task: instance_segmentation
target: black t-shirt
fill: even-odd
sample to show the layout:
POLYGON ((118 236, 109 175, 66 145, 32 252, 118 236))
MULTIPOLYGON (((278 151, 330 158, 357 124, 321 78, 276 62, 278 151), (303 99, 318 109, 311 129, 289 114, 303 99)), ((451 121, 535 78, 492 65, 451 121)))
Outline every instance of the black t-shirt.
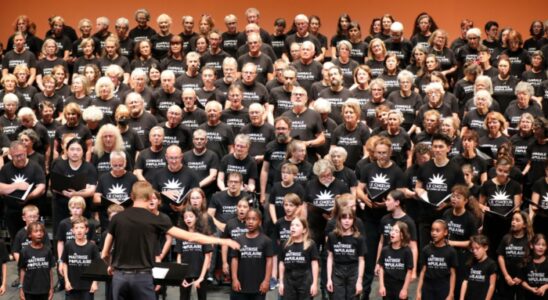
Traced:
POLYGON ((285 38, 286 40, 287 36, 288 35, 282 34, 278 35, 271 35, 271 45, 275 53, 277 58, 282 58, 282 55, 285 53, 286 49, 285 38))
POLYGON ((100 67, 102 73, 105 74, 106 69, 111 65, 117 65, 121 67, 124 71, 124 73, 129 73, 130 71, 130 66, 129 61, 127 57, 123 55, 120 55, 113 59, 109 58, 106 56, 102 57, 99 61, 100 67))
POLYGON ((248 232, 248 230, 246 226, 245 221, 241 221, 235 216, 227 221, 226 224, 225 229, 223 232, 222 237, 225 238, 229 238, 234 240, 248 232))
POLYGON ((36 68, 36 60, 35 56, 32 52, 24 50, 22 53, 16 53, 14 49, 5 54, 2 60, 2 69, 8 69, 8 73, 13 74, 14 70, 17 65, 22 65, 26 66, 30 69, 32 68, 36 68))
POLYGON ((531 65, 531 59, 528 51, 523 48, 518 48, 518 51, 513 51, 508 48, 501 53, 507 55, 510 62, 510 74, 513 76, 520 77, 522 73, 526 70, 526 65, 531 65))
POLYGON ((288 117, 292 121, 291 132, 292 137, 303 141, 307 141, 315 139, 317 134, 321 133, 323 129, 321 118, 320 114, 310 109, 306 109, 303 113, 297 114, 292 111, 287 111, 282 115, 288 117))
POLYGON ((297 69, 297 73, 296 77, 298 82, 300 86, 307 90, 308 95, 311 95, 311 87, 313 83, 322 80, 322 64, 318 62, 313 60, 307 64, 303 64, 301 60, 291 63, 297 69))
POLYGON ((335 66, 337 66, 341 69, 343 77, 343 83, 344 87, 349 88, 354 84, 353 71, 354 73, 355 68, 359 66, 359 63, 352 59, 350 59, 347 63, 343 63, 338 59, 335 60, 331 62, 333 62, 335 66))
POLYGON ((254 159, 249 155, 248 155, 242 160, 237 159, 233 154, 226 154, 222 159, 220 165, 219 171, 224 172, 225 176, 225 184, 228 179, 228 174, 234 172, 242 174, 243 182, 247 184, 249 179, 253 179, 258 183, 259 173, 258 175, 257 165, 254 159))
POLYGON ((479 149, 480 148, 489 148, 491 149, 491 153, 485 153, 488 155, 494 158, 497 156, 498 148, 499 150, 500 145, 506 142, 510 142, 508 137, 504 135, 500 135, 499 137, 493 138, 487 135, 483 136, 480 136, 478 144, 479 149))
POLYGON ((66 73, 69 74, 68 71, 68 66, 66 62, 62 59, 60 58, 55 58, 54 60, 44 59, 46 58, 38 60, 38 61, 36 65, 36 75, 43 75, 41 76, 51 75, 54 66, 58 65, 62 65, 64 68, 66 73))
POLYGON ((256 80, 251 84, 245 84, 242 82, 240 82, 243 89, 243 94, 242 103, 246 109, 253 103, 258 103, 263 104, 267 103, 269 99, 269 95, 267 90, 265 86, 261 83, 256 80))
POLYGON ((183 106, 181 95, 182 95, 181 91, 176 89, 171 93, 166 93, 163 89, 159 89, 153 92, 153 96, 149 104, 151 109, 154 109, 155 113, 164 119, 166 118, 168 109, 173 105, 177 105, 181 107, 183 106))
POLYGON ((522 270, 526 262, 529 244, 528 240, 526 236, 519 238, 515 238, 510 234, 506 234, 497 249, 497 255, 502 256, 505 262, 508 273, 512 278, 516 277, 523 278, 522 270))
POLYGON ((322 98, 330 102, 331 106, 331 111, 329 117, 333 119, 337 124, 341 124, 343 120, 342 119, 341 109, 343 104, 347 99, 351 97, 351 93, 346 86, 339 91, 334 91, 330 88, 327 88, 321 91, 318 98, 322 98))
POLYGON ((171 57, 166 57, 161 60, 160 65, 161 69, 164 70, 170 70, 174 72, 176 78, 177 78, 185 73, 186 65, 186 63, 182 60, 178 60, 171 57))
POLYGON ((433 160, 432 160, 420 166, 417 178, 422 182, 424 188, 427 192, 429 201, 432 203, 436 203, 443 199, 451 193, 452 187, 456 184, 464 184, 464 176, 460 167, 453 162, 449 161, 447 165, 440 167, 436 166, 433 160))
POLYGON ((167 163, 165 157, 166 148, 162 148, 159 152, 153 152, 150 147, 140 152, 136 160, 135 169, 143 170, 143 176, 149 181, 151 181, 153 176, 157 170, 166 167, 167 163))
POLYGON ((245 134, 250 138, 251 144, 249 150, 249 154, 252 158, 258 155, 265 155, 266 145, 274 139, 275 135, 274 131, 274 127, 270 124, 265 122, 262 126, 255 126, 250 123, 246 125, 240 129, 240 133, 245 134))
POLYGON ((188 270, 186 274, 185 273, 185 278, 196 278, 200 276, 205 258, 205 254, 209 253, 213 251, 212 245, 207 244, 203 245, 183 240, 176 239, 175 249, 173 250, 181 255, 181 263, 188 265, 188 270))
POLYGON ((369 128, 363 123, 359 122, 357 128, 352 131, 348 130, 345 124, 340 124, 333 132, 331 138, 331 144, 342 147, 347 151, 347 158, 345 162, 345 166, 351 168, 355 168, 356 164, 364 155, 363 150, 363 146, 370 137, 369 128))
POLYGON ((532 134, 528 134, 524 135, 517 133, 510 138, 514 150, 513 155, 515 163, 515 166, 522 170, 524 169, 528 162, 527 149, 535 142, 535 138, 532 134))
POLYGON ((357 177, 355 171, 347 167, 343 167, 343 169, 339 171, 334 171, 333 174, 335 178, 340 180, 346 183, 349 187, 350 188, 357 187, 358 183, 357 177))
POLYGON ((142 115, 136 118, 132 117, 128 119, 128 126, 134 130, 135 130, 139 137, 140 137, 141 141, 145 147, 149 147, 149 133, 150 129, 157 125, 158 121, 153 115, 145 111, 142 115))
POLYGON ((193 131, 199 127, 202 124, 207 121, 207 117, 205 111, 199 108, 196 108, 193 112, 187 111, 183 111, 182 122, 180 123, 189 128, 193 131))
POLYGON ((145 208, 130 207, 114 216, 110 222, 108 232, 114 237, 114 249, 112 255, 112 267, 120 269, 133 269, 152 268, 154 260, 154 249, 160 234, 164 234, 173 227, 170 220, 153 214, 145 208))
POLYGON ((421 268, 426 265, 425 279, 430 280, 442 280, 444 279, 449 280, 450 272, 451 268, 456 268, 458 264, 457 257, 457 253, 455 249, 451 246, 445 245, 441 247, 437 247, 432 244, 428 244, 422 251, 421 262, 421 268))
POLYGON ((492 78, 493 93, 492 95, 493 99, 499 103, 500 107, 500 112, 505 112, 509 104, 515 97, 515 88, 519 80, 513 76, 509 76, 507 80, 502 80, 497 76, 492 78))
POLYGON ((231 257, 234 259, 238 259, 238 268, 237 272, 241 287, 240 293, 249 294, 255 294, 259 293, 259 288, 262 281, 264 280, 266 271, 266 259, 273 256, 274 254, 271 240, 263 234, 259 234, 256 238, 249 238, 244 234, 235 240, 240 244, 240 249, 236 251, 233 251, 231 257))
POLYGON ((230 219, 236 216, 237 208, 237 204, 239 200, 246 196, 246 194, 242 192, 238 196, 234 196, 230 195, 227 191, 221 191, 214 194, 210 200, 208 204, 208 208, 212 208, 216 210, 214 217, 222 223, 226 223, 230 219))
POLYGON ((544 261, 540 263, 535 263, 531 261, 525 269, 525 276, 524 280, 532 287, 540 287, 544 285, 548 284, 548 260, 544 259, 544 261))
POLYGON ((548 210, 548 183, 547 183, 545 178, 539 178, 534 184, 532 188, 532 191, 540 195, 539 200, 540 200, 538 204, 542 209, 547 210, 548 210))
POLYGON ((548 143, 540 144, 536 141, 531 144, 527 150, 527 157, 531 163, 531 167, 527 175, 526 180, 527 178, 526 184, 532 185, 537 179, 545 176, 544 168, 546 160, 548 160, 548 143))
POLYGON ((477 234, 478 232, 479 223, 475 216, 469 211, 465 211, 462 215, 458 216, 454 215, 453 210, 449 209, 444 212, 443 217, 447 224, 449 233, 448 239, 455 241, 468 241, 470 237, 477 234))
POLYGON ((221 48, 231 56, 236 58, 236 54, 238 49, 238 38, 237 38, 239 33, 237 32, 233 34, 228 32, 223 32, 221 36, 222 36, 222 41, 221 48))
POLYGON ((54 139, 58 142, 59 148, 55 151, 61 152, 62 139, 64 135, 69 134, 75 134, 80 140, 85 141, 92 139, 91 130, 90 132, 89 128, 80 122, 75 126, 70 127, 65 124, 58 127, 55 131, 55 135, 54 139))
MULTIPOLYGON (((156 190, 161 192, 172 191, 177 191, 184 195, 193 188, 199 187, 199 182, 197 177, 193 170, 185 168, 184 169, 184 165, 181 169, 175 172, 170 171, 167 167, 159 169, 155 174, 153 179, 152 179, 151 183, 156 190)), ((170 211, 167 201, 163 201, 162 206, 166 211, 170 211)))
POLYGON ((493 211, 498 213, 505 214, 511 210, 515 207, 514 196, 521 194, 521 188, 520 184, 512 179, 510 179, 507 183, 503 185, 499 185, 490 180, 484 183, 481 189, 481 194, 487 198, 486 204, 493 211))
POLYGON ((108 100, 103 100, 100 98, 96 98, 92 100, 91 105, 97 106, 102 112, 103 114, 102 124, 108 124, 106 123, 114 124, 115 122, 114 115, 116 111, 116 110, 121 103, 121 102, 117 97, 113 97, 108 100))
POLYGON ((144 149, 144 145, 141 139, 137 133, 136 131, 131 128, 127 128, 127 130, 121 134, 122 136, 125 151, 129 154, 128 160, 132 162, 134 162, 136 157, 135 157, 137 152, 142 150, 144 149))
POLYGON ((50 281, 51 269, 55 266, 54 257, 50 248, 43 245, 38 249, 32 247, 30 245, 23 247, 18 263, 18 267, 25 270, 25 274, 23 282, 23 290, 25 294, 37 295, 42 294, 48 294, 51 288, 50 281))
POLYGON ((200 155, 196 155, 192 149, 184 153, 183 157, 185 167, 193 170, 196 175, 198 180, 200 181, 209 176, 211 169, 219 170, 219 158, 215 153, 210 150, 206 150, 206 152, 200 155))
POLYGON ((234 141, 234 134, 232 129, 226 123, 221 122, 214 126, 211 126, 207 123, 200 125, 199 128, 205 130, 207 135, 207 148, 217 154, 220 159, 229 153, 229 145, 233 145, 234 141))
MULTIPOLYGON (((133 184, 137 182, 137 178, 132 172, 127 172, 120 177, 116 177, 112 176, 111 172, 107 172, 100 176, 97 185, 96 189, 96 193, 100 193, 104 197, 114 202, 121 203, 124 201, 122 205, 126 207, 131 205, 134 202, 130 199, 130 195, 133 184)), ((111 205, 106 200, 106 206, 111 205)), ((103 198, 103 202, 105 201, 103 198)))
POLYGON ((274 229, 272 235, 273 243, 274 241, 278 255, 281 251, 283 246, 285 245, 291 234, 290 228, 291 224, 292 221, 287 220, 285 217, 280 217, 274 225, 274 229))
POLYGON ((256 65, 257 69, 256 73, 257 73, 256 81, 263 84, 263 85, 267 83, 268 77, 267 75, 273 73, 273 64, 272 59, 265 54, 261 53, 260 55, 256 56, 251 56, 248 52, 238 58, 238 64, 240 73, 242 68, 246 63, 252 63, 256 65))
POLYGON ((374 129, 380 126, 380 125, 376 117, 376 109, 381 105, 385 105, 389 107, 390 109, 394 109, 394 104, 393 104, 387 100, 384 99, 380 102, 376 102, 370 101, 366 103, 366 104, 362 106, 362 119, 365 119, 367 124, 370 128, 374 129))
POLYGON ((377 263, 382 266, 383 270, 385 285, 388 288, 397 286, 392 283, 403 283, 408 271, 413 269, 414 265, 412 252, 409 247, 402 247, 398 249, 394 249, 390 246, 385 246, 381 251, 379 258, 377 263))
MULTIPOLYGON (((4 114, 5 115, 0 116, 0 127, 2 128, 1 132, 10 140, 8 141, 13 141, 17 139, 17 137, 15 133, 16 130, 20 125, 19 119, 16 116, 12 119, 6 118, 8 117, 4 114)), ((5 146, 9 148, 9 144, 5 146)))
MULTIPOLYGON (((41 184, 45 184, 45 175, 43 169, 36 163, 30 160, 29 160, 25 167, 21 168, 16 168, 12 162, 7 163, 0 171, 0 182, 3 183, 10 184, 18 182, 25 182, 29 184, 34 184, 34 186, 41 184)), ((4 196, 4 203, 7 210, 18 210, 23 207, 26 203, 13 198, 4 196)), ((25 191, 21 190, 17 190, 8 195, 11 196, 20 198, 24 195, 25 191)))
POLYGON ((380 221, 379 232, 383 237, 383 246, 388 246, 390 243, 390 232, 395 223, 398 221, 404 222, 408 227, 411 241, 417 241, 417 235, 416 226, 414 220, 407 214, 400 218, 394 218, 392 214, 389 213, 383 217, 380 221))
POLYGON ((404 117, 404 122, 400 125, 408 131, 414 122, 416 117, 416 113, 419 109, 422 101, 420 95, 414 92, 413 91, 409 97, 403 97, 399 91, 395 91, 390 93, 386 101, 393 103, 395 109, 401 111, 404 117))
POLYGON ((412 148, 412 143, 411 139, 409 135, 404 128, 400 127, 398 134, 392 135, 387 130, 383 131, 378 135, 384 136, 389 138, 392 143, 392 154, 390 158, 404 171, 407 167, 407 163, 408 153, 412 148))
POLYGON ((264 153, 264 161, 269 163, 270 165, 268 176, 269 183, 273 182, 274 177, 281 173, 281 167, 285 159, 287 144, 281 144, 274 140, 266 144, 266 149, 264 153))
POLYGON ((343 264, 341 265, 357 264, 359 260, 359 257, 366 255, 368 250, 365 241, 365 237, 361 234, 356 237, 351 235, 347 236, 338 236, 333 232, 328 234, 327 241, 327 249, 333 253, 333 258, 334 264, 343 264))
POLYGON ((74 63, 73 70, 74 73, 81 74, 83 75, 84 73, 85 66, 90 64, 93 65, 97 66, 97 68, 100 68, 100 63, 99 59, 95 56, 89 59, 88 59, 83 56, 77 59, 74 63))
POLYGON ((175 86, 178 90, 183 91, 188 88, 193 89, 196 91, 200 89, 200 88, 203 84, 199 73, 194 76, 189 76, 186 72, 176 78, 175 86))
MULTIPOLYGON (((110 153, 105 152, 100 158, 96 153, 92 154, 91 162, 95 168, 95 169, 97 173, 99 177, 103 174, 111 171, 110 158, 110 153)), ((126 159, 126 168, 125 166, 126 171, 133 171, 133 163, 130 159, 126 159)), ((131 157, 130 156, 126 151, 126 158, 127 158, 131 157)))
POLYGON ((277 117, 283 114, 283 113, 292 109, 293 105, 291 102, 291 92, 285 90, 283 86, 279 86, 271 89, 269 94, 270 96, 269 105, 273 105, 274 109, 273 114, 274 112, 274 117, 277 117))
POLYGON ((497 264, 491 258, 487 257, 484 261, 480 262, 475 261, 466 271, 464 279, 467 281, 467 288, 465 298, 466 300, 479 299, 485 299, 489 288, 491 275, 496 274, 497 270, 497 264))
POLYGON ((305 190, 301 184, 294 183, 288 187, 284 187, 281 182, 276 182, 270 191, 269 198, 269 204, 273 204, 275 207, 277 219, 283 218, 285 216, 285 212, 283 206, 283 201, 285 196, 289 193, 293 193, 299 196, 300 200, 304 199, 305 190))
POLYGON ((168 127, 166 123, 161 126, 164 130, 164 137, 163 144, 166 148, 171 145, 175 145, 179 146, 182 150, 187 150, 191 148, 192 142, 192 133, 190 129, 184 125, 180 124, 177 126, 172 128, 168 127))
POLYGON ((311 272, 311 262, 315 260, 319 262, 319 255, 318 250, 314 242, 310 240, 310 243, 307 249, 304 249, 304 243, 295 243, 288 246, 284 246, 282 251, 279 256, 279 261, 283 263, 286 271, 294 271, 296 270, 306 272, 311 272))
MULTIPOLYGON (((75 239, 74 235, 72 231, 72 222, 71 217, 64 219, 59 223, 55 237, 55 241, 61 241, 67 244, 67 242, 72 241, 75 239)), ((95 226, 92 222, 88 222, 88 232, 86 236, 88 241, 95 241, 95 226)))
POLYGON ((56 93, 50 96, 46 96, 44 93, 40 92, 41 93, 36 93, 33 97, 30 107, 34 110, 37 111, 41 111, 42 106, 44 101, 48 101, 52 103, 55 109, 54 112, 54 116, 56 116, 63 111, 63 100, 61 96, 56 93))
POLYGON ((65 244, 62 259, 64 263, 68 265, 68 274, 69 280, 73 289, 78 291, 83 290, 89 291, 92 281, 90 280, 82 279, 81 276, 92 262, 100 257, 99 252, 95 244, 88 242, 84 245, 78 245, 73 239, 65 244))
POLYGON ((536 117, 542 117, 543 113, 542 108, 538 105, 536 101, 530 100, 529 105, 525 108, 520 108, 517 103, 517 100, 513 100, 508 106, 504 113, 504 116, 509 123, 509 128, 510 133, 516 133, 519 129, 519 122, 521 117, 524 113, 528 113, 536 117))
POLYGON ((240 129, 250 122, 248 110, 245 108, 238 110, 234 110, 229 108, 223 111, 221 117, 221 121, 230 126, 234 134, 237 135, 240 131, 240 129))
MULTIPOLYGON (((11 247, 11 252, 15 253, 19 253, 21 252, 23 247, 27 246, 30 244, 30 240, 28 238, 27 230, 26 226, 18 230, 12 242, 11 247)), ((47 233, 44 237, 43 244, 48 247, 51 245, 50 241, 49 236, 47 233)))
MULTIPOLYGON (((366 184, 366 191, 368 194, 371 201, 378 202, 383 202, 385 197, 390 191, 403 186, 403 172, 394 162, 388 168, 382 168, 377 165, 377 163, 371 163, 364 167, 357 176, 359 181, 366 184)), ((386 209, 384 208, 376 209, 366 208, 366 215, 379 221, 386 213, 386 209)))
POLYGON ((366 61, 365 64, 370 67, 371 71, 371 75, 373 79, 379 77, 384 71, 384 62, 383 60, 379 61, 374 59, 370 59, 366 61))
POLYGON ((152 53, 154 58, 158 60, 160 60, 167 56, 170 46, 170 41, 173 36, 171 33, 164 36, 160 35, 161 34, 156 34, 149 38, 152 44, 152 53))

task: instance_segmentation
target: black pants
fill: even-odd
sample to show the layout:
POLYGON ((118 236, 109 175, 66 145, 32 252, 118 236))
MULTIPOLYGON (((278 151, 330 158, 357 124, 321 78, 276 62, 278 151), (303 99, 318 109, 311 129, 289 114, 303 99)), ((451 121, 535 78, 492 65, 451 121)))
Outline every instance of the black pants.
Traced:
POLYGON ((450 287, 449 278, 441 278, 443 279, 429 280, 425 279, 423 286, 421 291, 423 300, 435 300, 446 299, 449 293, 450 287))
POLYGON ((502 273, 499 272, 496 287, 496 291, 494 299, 501 300, 525 300, 524 294, 525 294, 523 289, 520 285, 510 286, 507 284, 502 273))
POLYGON ((387 279, 385 274, 385 282, 386 296, 382 298, 384 299, 382 300, 400 300, 399 295, 401 291, 404 284, 404 281, 399 281, 387 279))
POLYGON ((18 231, 26 225, 22 219, 22 208, 20 209, 16 209, 8 208, 5 213, 4 217, 6 224, 7 229, 9 233, 11 239, 13 240, 18 231))
POLYGON ((72 290, 68 292, 66 292, 66 295, 65 300, 93 300, 94 298, 94 294, 90 293, 89 290, 72 290))
POLYGON ((308 270, 285 270, 284 277, 284 291, 283 300, 307 300, 311 299, 310 293, 310 289, 312 282, 312 276, 308 270))
POLYGON ((368 221, 367 218, 364 222, 366 243, 367 249, 367 253, 365 256, 365 269, 363 277, 363 299, 368 299, 371 292, 371 286, 374 279, 374 270, 376 262, 377 256, 378 245, 380 238, 380 222, 375 222, 370 219, 368 221))
MULTIPOLYGON (((179 291, 180 289, 180 300, 190 300, 191 298, 191 292, 193 287, 192 285, 190 286, 185 288, 185 287, 180 286, 179 291)), ((200 285, 200 288, 196 288, 198 300, 206 300, 207 298, 207 290, 205 286, 207 284, 204 280, 200 285)), ((186 282, 191 282, 197 278, 186 278, 186 282)))
POLYGON ((151 273, 126 273, 119 271, 115 271, 112 280, 112 284, 113 300, 120 300, 143 299, 149 300, 156 299, 156 295, 154 289, 153 278, 151 273))
POLYGON ((331 293, 331 300, 350 300, 359 299, 355 296, 356 290, 356 284, 358 276, 358 268, 357 264, 349 264, 345 265, 339 264, 334 264, 332 274, 333 289, 333 293, 331 293))
POLYGON ((48 294, 31 294, 25 293, 25 299, 28 300, 48 300, 48 294))
POLYGON ((230 296, 230 300, 265 300, 266 296, 265 294, 255 293, 254 294, 240 293, 232 291, 230 296))

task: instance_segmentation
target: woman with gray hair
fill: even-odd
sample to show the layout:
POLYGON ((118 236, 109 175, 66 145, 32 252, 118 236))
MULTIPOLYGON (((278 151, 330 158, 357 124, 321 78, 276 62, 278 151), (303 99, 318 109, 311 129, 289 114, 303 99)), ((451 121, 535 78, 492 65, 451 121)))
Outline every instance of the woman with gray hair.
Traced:
POLYGON ((518 98, 510 103, 504 113, 505 118, 508 120, 509 124, 508 132, 511 136, 518 131, 518 127, 521 116, 525 113, 529 113, 536 117, 543 117, 543 112, 541 107, 537 101, 532 100, 532 96, 534 96, 534 90, 533 86, 529 83, 523 81, 518 83, 515 89, 515 93, 518 98))
POLYGON ((98 107, 102 111, 103 115, 103 124, 109 123, 110 124, 114 124, 114 116, 116 109, 121 103, 119 99, 114 95, 114 85, 109 77, 101 77, 97 82, 95 88, 95 92, 98 97, 92 100, 91 105, 98 107))
POLYGON ((341 68, 343 77, 343 83, 344 87, 349 88, 353 85, 354 81, 353 76, 353 71, 359 64, 351 58, 352 45, 349 41, 345 40, 341 40, 337 45, 337 51, 338 55, 337 59, 333 61, 333 64, 341 68))
POLYGON ((345 166, 345 162, 347 158, 347 151, 343 147, 335 146, 330 149, 329 154, 329 159, 333 164, 335 170, 333 174, 335 178, 344 182, 349 186, 351 193, 355 198, 356 195, 356 189, 358 184, 356 175, 355 171, 345 166))
POLYGON ((386 100, 394 104, 395 109, 399 110, 402 114, 404 118, 400 125, 407 131, 409 131, 413 124, 416 117, 416 114, 422 104, 422 100, 419 94, 417 94, 413 89, 414 74, 407 70, 399 71, 397 78, 399 82, 399 91, 391 93, 386 100))
POLYGON ((316 176, 307 185, 305 191, 304 205, 308 214, 309 226, 311 233, 311 237, 319 246, 325 244, 325 229, 328 219, 331 218, 331 211, 335 205, 335 198, 339 195, 351 192, 347 184, 335 178, 334 174, 335 168, 332 162, 326 159, 320 159, 313 165, 313 172, 316 176))
POLYGON ((441 118, 447 117, 453 115, 451 108, 445 104, 443 100, 443 96, 445 92, 443 87, 441 83, 436 82, 432 82, 425 87, 425 91, 427 95, 428 102, 422 105, 417 113, 417 117, 415 121, 415 125, 422 126, 424 117, 424 113, 430 110, 434 110, 438 112, 441 118))
POLYGON ((413 144, 409 135, 401 125, 404 120, 404 116, 400 110, 395 109, 388 111, 388 124, 387 129, 379 134, 388 138, 392 143, 391 158, 403 171, 412 166, 412 152, 413 144))
POLYGON ((27 152, 27 158, 31 161, 35 162, 45 171, 45 160, 44 155, 40 153, 35 151, 34 146, 36 144, 39 142, 39 137, 33 129, 25 129, 18 134, 18 140, 24 144, 26 148, 27 152))
POLYGON ((93 140, 94 143, 96 138, 96 137, 103 119, 103 114, 101 110, 97 107, 95 106, 88 106, 82 113, 82 118, 91 132, 93 140))
MULTIPOLYGON (((491 96, 493 93, 493 84, 490 76, 483 75, 478 75, 474 83, 474 94, 481 90, 486 90, 491 96)), ((475 102, 473 97, 466 102, 464 109, 465 114, 475 109, 475 102)), ((491 97, 492 102, 489 106, 490 110, 496 110, 496 111, 500 110, 500 106, 499 106, 498 102, 491 97)))
POLYGON ((535 117, 529 113, 524 113, 520 118, 518 126, 518 132, 511 137, 510 140, 514 149, 513 156, 516 168, 517 166, 522 172, 528 162, 527 149, 535 140, 533 133, 533 126, 535 121, 535 117))
POLYGON ((491 94, 486 90, 478 90, 473 97, 475 110, 474 109, 465 114, 462 121, 461 138, 469 130, 473 130, 477 131, 480 136, 487 134, 484 127, 484 122, 487 114, 491 111, 492 99, 491 94))

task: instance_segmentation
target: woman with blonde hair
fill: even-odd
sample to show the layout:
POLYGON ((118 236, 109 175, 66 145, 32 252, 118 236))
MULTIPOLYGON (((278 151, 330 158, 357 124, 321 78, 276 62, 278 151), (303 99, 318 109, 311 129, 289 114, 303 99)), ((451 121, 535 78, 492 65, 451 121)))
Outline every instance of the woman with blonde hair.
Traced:
POLYGON ((114 124, 114 114, 117 108, 121 103, 119 99, 115 96, 114 91, 115 86, 114 85, 110 78, 105 76, 105 77, 100 77, 95 86, 95 94, 98 96, 92 100, 91 105, 98 107, 103 113, 103 123, 114 124))
MULTIPOLYGON (((110 160, 110 153, 114 151, 124 151, 124 143, 119 129, 115 126, 111 124, 105 124, 100 128, 96 138, 91 161, 97 170, 99 177, 103 174, 111 171, 110 160)), ((131 171, 133 168, 133 162, 128 159, 126 169, 131 171)), ((126 157, 131 157, 127 154, 126 152, 126 157)))

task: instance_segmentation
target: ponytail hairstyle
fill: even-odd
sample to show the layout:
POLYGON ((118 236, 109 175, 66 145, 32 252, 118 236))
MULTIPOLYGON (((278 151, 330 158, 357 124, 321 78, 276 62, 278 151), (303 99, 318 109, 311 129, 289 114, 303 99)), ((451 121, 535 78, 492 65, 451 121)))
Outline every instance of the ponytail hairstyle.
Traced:
POLYGON ((348 217, 352 218, 354 222, 353 223, 351 228, 353 232, 352 236, 357 238, 360 234, 360 233, 357 227, 356 220, 356 215, 354 211, 349 207, 345 207, 340 210, 340 211, 337 217, 336 222, 336 226, 334 231, 335 235, 339 236, 340 238, 343 234, 344 230, 341 223, 342 218, 348 217))
MULTIPOLYGON (((297 220, 302 224, 303 228, 303 250, 307 250, 311 245, 312 241, 310 238, 310 233, 307 219, 301 216, 295 218, 292 222, 297 220)), ((290 246, 295 243, 295 242, 292 236, 290 236, 287 241, 284 248, 288 248, 290 246)))

